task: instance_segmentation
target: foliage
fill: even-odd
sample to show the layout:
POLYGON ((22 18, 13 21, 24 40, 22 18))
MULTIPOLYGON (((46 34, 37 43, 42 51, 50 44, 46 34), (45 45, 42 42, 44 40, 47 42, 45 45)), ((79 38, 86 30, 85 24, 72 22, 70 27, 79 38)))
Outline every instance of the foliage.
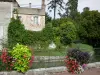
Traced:
POLYGON ((27 42, 24 44, 28 45, 32 45, 36 46, 36 44, 38 48, 41 47, 39 48, 48 47, 48 45, 52 42, 53 38, 53 34, 52 30, 53 32, 52 28, 52 24, 51 23, 47 23, 49 24, 46 24, 45 28, 41 31, 36 32, 34 31, 28 31, 27 29, 26 34, 27 34, 24 39, 26 40, 23 40, 27 42))
POLYGON ((43 47, 44 46, 48 46, 51 42, 52 38, 53 40, 52 24, 51 23, 47 23, 44 29, 41 31, 36 32, 34 31, 25 30, 24 26, 18 18, 14 19, 16 18, 12 18, 8 28, 8 45, 10 49, 11 47, 11 49, 18 43, 25 45, 32 46, 37 46, 35 45, 43 47))
POLYGON ((55 25, 54 30, 54 38, 55 42, 61 44, 59 43, 66 45, 71 43, 75 40, 77 39, 78 35, 77 36, 77 31, 73 21, 67 18, 61 18, 63 19, 59 19, 55 21, 56 23, 54 23, 58 26, 56 27, 55 25), (58 22, 56 22, 56 21, 57 21, 58 22))
POLYGON ((96 48, 95 50, 94 48, 94 53, 95 51, 94 55, 96 62, 99 61, 100 61, 100 48, 96 48))
MULTIPOLYGON (((54 19, 55 21, 57 7, 59 7, 61 9, 57 11, 59 11, 63 9, 65 8, 63 7, 64 1, 62 0, 49 0, 51 1, 47 4, 49 5, 48 9, 55 9, 54 10, 54 19)), ((50 11, 51 11, 52 10, 50 10, 50 11)))
POLYGON ((75 18, 77 14, 78 1, 79 0, 68 0, 68 3, 67 1, 66 6, 64 16, 70 17, 71 19, 75 19, 75 18))
POLYGON ((25 43, 23 42, 24 34, 23 33, 25 33, 24 25, 21 22, 18 18, 15 19, 15 18, 12 18, 8 28, 8 45, 11 48, 14 47, 17 43, 25 43), (23 35, 22 34, 23 34, 23 35))
POLYGON ((69 72, 73 74, 74 74, 79 71, 78 66, 79 68, 79 64, 75 59, 67 57, 66 56, 65 64, 66 62, 66 66, 68 70, 68 72, 69 72))
POLYGON ((11 57, 7 51, 7 50, 8 49, 4 48, 1 53, 0 56, 0 71, 8 71, 13 70, 14 66, 14 65, 15 59, 14 61, 13 57, 11 57))
POLYGON ((86 65, 89 61, 90 55, 86 52, 81 52, 80 50, 76 49, 70 49, 67 54, 65 62, 66 64, 67 69, 68 67, 68 72, 78 74, 83 72, 86 66, 86 65))
MULTIPOLYGON (((74 43, 73 42, 71 48, 73 48, 81 50, 83 52, 87 52, 91 54, 91 53, 94 54, 94 50, 92 46, 87 44, 77 43, 76 44, 74 43)), ((67 48, 68 49, 71 47, 68 45, 67 48)))
POLYGON ((29 63, 32 55, 30 49, 29 51, 28 47, 23 45, 17 44, 14 48, 13 46, 13 50, 11 52, 12 57, 17 60, 16 61, 14 64, 14 69, 21 72, 26 72, 29 68, 29 63))
POLYGON ((83 7, 83 12, 89 11, 91 9, 89 7, 85 7, 84 9, 83 7))
POLYGON ((90 58, 90 56, 87 52, 83 52, 77 49, 72 49, 70 50, 69 50, 67 54, 69 58, 70 57, 71 57, 77 60, 80 64, 81 65, 85 64, 83 63, 88 63, 90 58))
POLYGON ((73 40, 76 40, 77 38, 77 32, 75 26, 72 22, 68 21, 65 23, 61 24, 60 31, 61 29, 60 33, 61 31, 60 35, 61 33, 61 42, 66 45, 67 44, 69 44, 73 42, 73 40))
POLYGON ((99 35, 100 31, 100 19, 99 21, 100 17, 100 12, 96 11, 85 11, 81 13, 81 19, 79 21, 80 25, 79 23, 79 29, 78 27, 79 32, 78 30, 80 38, 83 40, 85 39, 86 40, 88 44, 92 45, 94 47, 99 47, 100 43, 99 44, 100 37, 100 33, 99 35))
POLYGON ((49 23, 53 20, 52 19, 46 11, 45 16, 45 22, 47 25, 48 21, 49 23))

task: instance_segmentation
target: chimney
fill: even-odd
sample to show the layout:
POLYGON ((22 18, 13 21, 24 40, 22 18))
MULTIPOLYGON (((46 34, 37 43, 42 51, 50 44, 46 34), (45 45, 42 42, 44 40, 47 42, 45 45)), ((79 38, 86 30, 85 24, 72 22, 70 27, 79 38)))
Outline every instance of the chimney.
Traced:
POLYGON ((45 9, 45 0, 42 0, 42 9, 45 9))
POLYGON ((29 3, 29 8, 31 8, 31 3, 29 3))

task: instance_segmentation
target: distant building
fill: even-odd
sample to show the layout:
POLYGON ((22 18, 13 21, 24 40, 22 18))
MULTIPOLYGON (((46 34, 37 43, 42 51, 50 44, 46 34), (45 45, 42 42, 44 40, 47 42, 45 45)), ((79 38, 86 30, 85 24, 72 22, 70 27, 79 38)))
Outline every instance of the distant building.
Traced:
POLYGON ((18 0, 0 0, 0 47, 1 45, 2 40, 4 40, 4 43, 7 39, 7 35, 8 27, 10 20, 11 17, 12 19, 12 16, 16 16, 15 12, 14 14, 13 11, 15 7, 17 9, 19 13, 19 17, 24 25, 25 25, 25 29, 33 31, 41 31, 45 26, 45 0, 42 0, 41 8, 40 9, 38 8, 33 8, 31 7, 31 3, 29 3, 29 7, 25 8, 27 7, 20 7, 20 6, 17 1, 18 0))
MULTIPOLYGON (((18 7, 17 10, 18 8, 19 17, 24 25, 25 25, 25 29, 33 31, 41 31, 45 26, 45 0, 42 0, 42 2, 41 6, 42 4, 41 8, 32 8, 31 2, 30 4, 29 2, 29 7, 18 7)), ((16 15, 15 13, 14 15, 16 15)))

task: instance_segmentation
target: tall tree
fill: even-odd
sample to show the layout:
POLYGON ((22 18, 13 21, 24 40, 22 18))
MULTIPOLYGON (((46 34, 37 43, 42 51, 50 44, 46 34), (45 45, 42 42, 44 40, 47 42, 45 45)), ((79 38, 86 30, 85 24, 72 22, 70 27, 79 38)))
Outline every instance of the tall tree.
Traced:
POLYGON ((79 0, 68 0, 68 2, 66 4, 65 11, 64 15, 73 19, 75 19, 75 18, 77 14, 78 1, 79 0))
POLYGON ((83 12, 88 11, 91 9, 89 7, 85 7, 84 9, 83 7, 83 12))
POLYGON ((99 43, 100 39, 100 12, 96 11, 85 11, 81 13, 82 18, 81 19, 79 24, 80 24, 79 28, 79 32, 78 30, 80 38, 82 39, 82 38, 86 40, 88 44, 92 45, 94 47, 99 47, 100 45, 100 41, 99 43))
POLYGON ((45 16, 45 23, 48 24, 46 23, 51 22, 52 19, 46 11, 45 16))
POLYGON ((54 12, 54 19, 55 21, 57 7, 59 7, 58 11, 62 10, 63 9, 65 8, 63 7, 64 1, 62 0, 48 0, 51 1, 47 4, 49 5, 48 9, 51 11, 53 8, 54 12))

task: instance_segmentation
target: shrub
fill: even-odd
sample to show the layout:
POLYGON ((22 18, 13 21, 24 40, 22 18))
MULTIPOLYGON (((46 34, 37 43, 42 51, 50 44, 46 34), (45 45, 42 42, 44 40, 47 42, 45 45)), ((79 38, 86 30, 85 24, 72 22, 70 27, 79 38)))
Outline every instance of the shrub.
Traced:
POLYGON ((18 18, 17 19, 13 18, 12 18, 10 23, 8 27, 8 44, 9 48, 13 48, 17 43, 20 43, 24 44, 24 42, 23 38, 26 38, 23 36, 25 36, 24 32, 25 34, 25 30, 24 26, 18 18), (23 35, 22 36, 22 34, 23 34, 23 35))
POLYGON ((10 24, 9 22, 8 31, 8 47, 11 49, 18 43, 25 45, 31 46, 40 45, 42 47, 46 46, 47 47, 51 42, 52 39, 53 41, 53 34, 52 27, 52 23, 50 23, 46 24, 45 28, 41 31, 35 31, 25 30, 25 28, 23 24, 21 22, 19 18, 14 19, 16 18, 12 18, 10 24))
POLYGON ((12 55, 15 60, 16 58, 16 62, 14 64, 14 69, 20 72, 26 72, 30 67, 29 66, 32 54, 31 53, 30 49, 26 46, 18 44, 14 47, 13 48, 12 52, 11 50, 11 55, 12 55))
POLYGON ((66 62, 66 66, 68 70, 68 72, 73 73, 75 73, 75 71, 78 71, 79 64, 75 59, 67 57, 67 60, 64 62, 66 62))
POLYGON ((8 49, 4 48, 1 53, 0 58, 0 71, 6 71, 13 70, 14 66, 13 68, 14 64, 14 60, 13 57, 11 57, 7 51, 7 50, 8 49))
POLYGON ((68 56, 76 59, 81 65, 85 63, 88 63, 90 58, 90 56, 87 52, 83 52, 77 49, 70 49, 67 54, 68 56))
POLYGON ((90 56, 87 52, 81 52, 80 50, 76 49, 70 49, 67 54, 65 62, 66 63, 66 67, 67 67, 69 72, 72 73, 82 73, 83 72, 85 68, 84 67, 85 64, 88 63, 90 56))
POLYGON ((67 19, 62 19, 57 21, 62 21, 61 23, 57 22, 58 24, 58 26, 56 27, 54 27, 54 33, 55 39, 53 40, 57 40, 58 37, 59 39, 61 44, 66 45, 70 44, 71 43, 78 38, 77 31, 75 25, 72 21, 70 21, 67 19))

